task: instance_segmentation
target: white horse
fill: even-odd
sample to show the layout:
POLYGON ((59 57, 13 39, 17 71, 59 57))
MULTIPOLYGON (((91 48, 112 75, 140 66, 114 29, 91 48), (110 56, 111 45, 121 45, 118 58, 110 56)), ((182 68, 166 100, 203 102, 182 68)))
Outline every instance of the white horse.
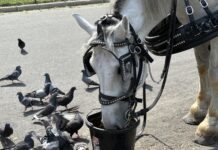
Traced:
MULTIPOLYGON (((156 25, 169 14, 170 6, 170 0, 115 0, 113 6, 113 10, 118 12, 124 16, 122 20, 116 24, 104 28, 104 39, 107 43, 105 48, 99 46, 94 48, 94 53, 91 58, 90 62, 96 73, 99 79, 101 89, 99 90, 103 93, 112 96, 119 96, 125 93, 130 83, 130 81, 124 83, 121 78, 120 74, 117 73, 117 69, 119 64, 113 56, 104 49, 111 51, 118 57, 128 52, 128 47, 123 47, 119 48, 113 47, 113 43, 121 41, 126 38, 131 38, 129 26, 129 21, 142 41, 152 29, 156 25)), ((199 124, 196 131, 196 142, 205 145, 211 144, 213 137, 218 135, 218 43, 218 38, 215 38, 210 41, 194 48, 200 80, 199 87, 199 91, 197 95, 196 100, 185 117, 182 119, 189 124, 199 124), (210 43, 211 50, 209 52, 208 47, 210 43)), ((128 108, 128 102, 118 102, 108 106, 102 106, 102 111, 103 123, 106 128, 114 128, 118 127, 121 128, 125 127, 126 122, 125 117, 125 113, 128 108)), ((77 21, 82 28, 89 33, 91 37, 89 42, 96 38, 97 35, 96 26, 91 24, 83 18, 78 15, 74 15, 77 21)), ((185 5, 183 0, 178 0, 177 16, 180 21, 184 24, 188 22, 188 18, 185 12, 184 5, 185 5)), ((205 16, 205 12, 201 7, 198 0, 189 0, 194 9, 194 14, 196 18, 203 16, 205 16)), ((208 0, 209 6, 212 11, 218 10, 218 0, 208 0)), ((143 75, 146 76, 146 70, 143 75)), ((145 78, 142 78, 142 83, 145 78)))

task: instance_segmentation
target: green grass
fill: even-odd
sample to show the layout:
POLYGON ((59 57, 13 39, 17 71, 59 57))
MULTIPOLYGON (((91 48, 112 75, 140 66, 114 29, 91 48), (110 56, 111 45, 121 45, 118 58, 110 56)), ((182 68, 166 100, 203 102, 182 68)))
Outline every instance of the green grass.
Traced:
POLYGON ((61 1, 67 1, 65 0, 0 0, 0 6, 4 6, 17 5, 29 4, 40 3, 50 2, 61 1))

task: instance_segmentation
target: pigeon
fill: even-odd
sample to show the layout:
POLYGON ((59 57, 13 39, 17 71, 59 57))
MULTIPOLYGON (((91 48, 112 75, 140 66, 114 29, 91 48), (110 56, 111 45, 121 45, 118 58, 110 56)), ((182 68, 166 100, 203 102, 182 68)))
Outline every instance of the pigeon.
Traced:
POLYGON ((41 137, 41 141, 40 141, 43 146, 43 149, 50 150, 59 150, 59 142, 56 136, 55 135, 52 131, 52 126, 51 128, 50 126, 46 128, 46 134, 42 139, 41 137))
POLYGON ((85 70, 80 71, 82 72, 82 80, 87 86, 88 89, 89 87, 90 86, 99 86, 99 84, 94 81, 90 79, 89 78, 86 74, 85 70))
POLYGON ((64 114, 56 113, 54 115, 54 119, 57 124, 57 128, 61 131, 65 131, 69 133, 71 137, 72 137, 74 133, 76 133, 79 139, 79 137, 78 130, 83 126, 84 122, 84 121, 78 111, 76 114, 75 112, 75 115, 73 119, 69 120, 64 117, 64 114))
POLYGON ((17 93, 18 97, 20 103, 25 106, 25 108, 24 113, 28 107, 32 107, 33 110, 33 106, 38 106, 44 104, 42 103, 44 102, 33 99, 31 99, 28 97, 23 96, 22 92, 19 92, 17 93))
POLYGON ((60 106, 65 106, 67 110, 67 105, 73 100, 74 96, 74 92, 76 89, 76 87, 72 87, 68 93, 62 97, 57 97, 57 100, 58 106, 62 105, 60 106))
POLYGON ((13 133, 13 129, 8 122, 7 124, 6 122, 4 129, 1 129, 0 127, 0 139, 1 137, 6 138, 12 135, 13 133))
POLYGON ((64 95, 66 94, 52 84, 52 82, 50 78, 50 75, 47 73, 46 73, 44 74, 45 78, 44 86, 47 86, 45 85, 50 84, 50 86, 49 93, 52 94, 56 92, 58 92, 58 94, 64 95))
POLYGON ((15 80, 19 81, 19 79, 18 79, 22 72, 21 67, 19 66, 17 66, 15 70, 10 74, 6 75, 6 76, 1 78, 0 81, 7 80, 11 80, 13 84, 13 80, 15 80))
POLYGON ((19 37, 18 39, 18 45, 21 50, 24 49, 25 45, 25 42, 20 39, 19 37))
POLYGON ((83 126, 84 122, 80 114, 78 113, 76 113, 74 119, 70 120, 67 124, 63 129, 69 133, 72 138, 72 136, 75 132, 78 136, 79 138, 78 130, 83 126))
POLYGON ((73 149, 71 147, 70 142, 67 137, 66 137, 60 133, 59 133, 55 130, 53 130, 53 126, 46 120, 44 120, 42 119, 41 121, 44 126, 46 131, 46 135, 42 137, 38 136, 35 132, 36 139, 37 138, 42 145, 43 147, 43 149, 50 150, 69 150, 73 149))
POLYGON ((32 120, 37 119, 39 120, 40 118, 51 115, 56 109, 57 107, 57 94, 59 93, 55 93, 52 95, 51 96, 49 100, 49 104, 42 110, 37 114, 35 115, 34 116, 32 120))
POLYGON ((34 142, 32 138, 33 134, 34 133, 30 132, 25 136, 24 141, 22 141, 16 144, 15 148, 13 149, 16 150, 29 150, 33 148, 34 148, 34 142))
POLYGON ((46 84, 44 88, 42 89, 36 90, 29 93, 25 94, 26 97, 37 98, 39 98, 41 102, 42 100, 43 99, 47 96, 49 95, 50 84, 46 84))
POLYGON ((25 42, 20 39, 18 39, 18 47, 20 48, 21 52, 21 54, 25 55, 29 53, 24 49, 25 45, 25 42))

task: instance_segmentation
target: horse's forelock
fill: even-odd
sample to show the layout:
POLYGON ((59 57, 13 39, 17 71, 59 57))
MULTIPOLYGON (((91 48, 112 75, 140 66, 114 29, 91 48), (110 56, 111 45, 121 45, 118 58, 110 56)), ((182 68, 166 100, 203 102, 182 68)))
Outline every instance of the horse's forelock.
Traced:
POLYGON ((114 41, 113 36, 112 37, 113 31, 113 27, 111 26, 109 27, 107 27, 105 31, 103 32, 105 32, 104 35, 104 39, 106 46, 107 49, 111 51, 114 51, 114 43, 113 45, 114 41))

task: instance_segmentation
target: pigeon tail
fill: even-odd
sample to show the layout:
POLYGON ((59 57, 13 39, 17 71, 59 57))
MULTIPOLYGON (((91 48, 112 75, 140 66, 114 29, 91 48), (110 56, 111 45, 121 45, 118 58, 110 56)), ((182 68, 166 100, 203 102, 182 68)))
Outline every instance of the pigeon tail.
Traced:
POLYGON ((58 94, 65 95, 65 93, 59 89, 58 90, 58 94))

